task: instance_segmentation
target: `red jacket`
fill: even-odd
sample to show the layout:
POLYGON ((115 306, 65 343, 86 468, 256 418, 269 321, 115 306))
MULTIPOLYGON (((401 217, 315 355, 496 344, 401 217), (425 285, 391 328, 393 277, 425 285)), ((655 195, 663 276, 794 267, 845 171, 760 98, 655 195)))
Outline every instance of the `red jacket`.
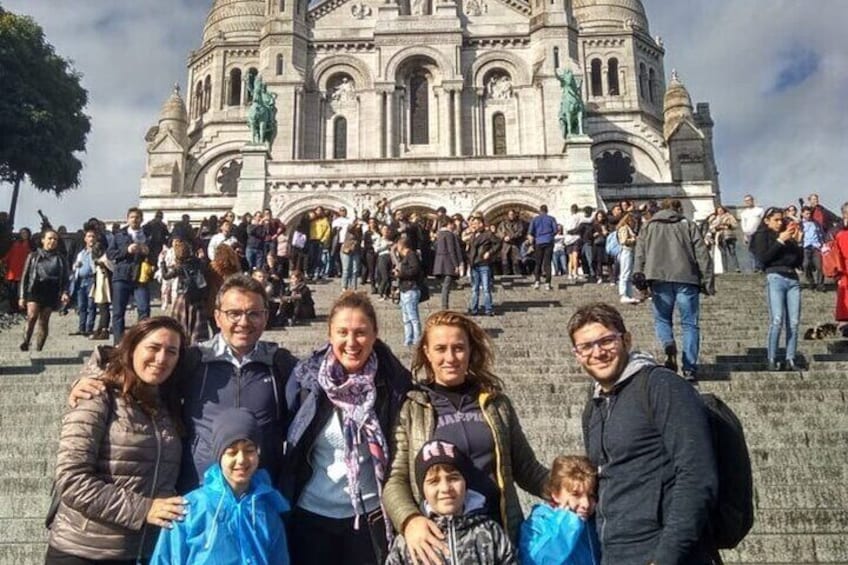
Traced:
POLYGON ((3 258, 7 265, 6 280, 18 282, 22 279, 25 261, 28 255, 32 250, 28 241, 20 240, 15 240, 5 257, 3 258))
POLYGON ((848 241, 848 228, 845 228, 838 232, 835 238, 835 242, 839 253, 842 259, 843 271, 837 279, 837 296, 835 318, 838 321, 848 321, 848 271, 848 241))

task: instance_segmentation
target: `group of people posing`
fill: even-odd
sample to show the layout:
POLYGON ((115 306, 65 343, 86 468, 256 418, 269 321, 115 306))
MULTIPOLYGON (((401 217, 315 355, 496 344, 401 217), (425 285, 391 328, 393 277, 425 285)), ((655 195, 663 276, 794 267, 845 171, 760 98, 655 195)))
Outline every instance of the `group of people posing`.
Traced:
POLYGON ((260 340, 270 311, 264 285, 240 273, 226 279, 216 293, 214 316, 219 331, 208 341, 191 345, 181 324, 169 317, 147 318, 128 330, 116 347, 98 347, 73 389, 61 432, 46 563, 423 563, 711 563, 715 552, 708 535, 708 516, 718 492, 706 419, 695 388, 631 347, 631 338, 618 312, 606 304, 589 304, 574 313, 568 325, 575 356, 595 383, 595 398, 587 408, 584 455, 557 457, 550 469, 538 461, 496 369, 490 338, 471 316, 443 309, 428 317, 408 369, 379 338, 378 317, 368 296, 352 291, 343 292, 329 310, 327 341, 300 361, 279 344, 260 340), (655 413, 647 415, 629 383, 645 378, 655 413), (541 499, 525 522, 518 498, 518 487, 541 499), (614 399, 622 424, 603 426, 614 399), (644 500, 662 502, 641 512, 644 500))

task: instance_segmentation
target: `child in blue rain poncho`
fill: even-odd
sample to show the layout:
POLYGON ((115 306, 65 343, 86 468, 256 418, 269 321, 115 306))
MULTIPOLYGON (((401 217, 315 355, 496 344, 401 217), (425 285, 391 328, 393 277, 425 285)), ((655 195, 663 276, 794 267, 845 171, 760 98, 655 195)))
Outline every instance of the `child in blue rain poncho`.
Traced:
POLYGON ((239 565, 246 563, 261 565, 289 565, 286 536, 280 514, 289 510, 289 505, 285 498, 273 488, 267 471, 258 468, 259 461, 260 429, 253 415, 245 409, 230 409, 221 414, 215 423, 213 431, 213 450, 217 462, 205 471, 203 485, 186 495, 188 512, 183 521, 174 521, 172 529, 162 529, 150 564, 192 564, 239 565))
POLYGON ((587 457, 578 456, 561 456, 556 458, 552 466, 548 488, 553 504, 539 504, 534 507, 529 517, 522 523, 519 545, 519 557, 522 565, 597 565, 601 563, 599 541, 597 537, 593 515, 596 502, 597 472, 587 457))

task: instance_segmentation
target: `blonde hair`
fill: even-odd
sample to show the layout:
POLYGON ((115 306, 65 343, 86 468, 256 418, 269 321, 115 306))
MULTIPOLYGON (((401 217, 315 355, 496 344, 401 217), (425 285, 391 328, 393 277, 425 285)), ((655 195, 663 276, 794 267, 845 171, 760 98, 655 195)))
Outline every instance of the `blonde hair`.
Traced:
POLYGON ((425 374, 422 380, 426 383, 432 383, 435 378, 435 374, 424 351, 428 346, 430 333, 434 327, 447 326, 460 328, 464 332, 469 343, 469 363, 468 372, 466 377, 468 382, 479 385, 485 392, 496 393, 503 391, 503 381, 493 373, 494 356, 489 336, 479 325, 466 315, 451 310, 442 310, 431 314, 425 322, 421 339, 415 350, 411 367, 413 374, 418 375, 423 368, 425 374))
POLYGON ((587 457, 575 455, 557 456, 552 465, 549 479, 545 490, 549 497, 556 493, 565 485, 572 485, 576 484, 585 485, 587 489, 594 491, 597 485, 597 469, 587 457))

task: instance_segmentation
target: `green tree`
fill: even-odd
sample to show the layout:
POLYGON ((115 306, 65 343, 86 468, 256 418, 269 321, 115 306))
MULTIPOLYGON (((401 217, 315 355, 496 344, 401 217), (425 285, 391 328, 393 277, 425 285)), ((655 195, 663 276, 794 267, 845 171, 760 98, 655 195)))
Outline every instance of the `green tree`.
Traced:
POLYGON ((59 195, 79 185, 82 164, 77 155, 84 150, 91 119, 84 113, 89 93, 80 85, 81 75, 74 70, 70 62, 57 55, 52 45, 46 41, 43 30, 32 18, 13 14, 0 7, 0 181, 11 183, 14 187, 9 216, 13 225, 20 185, 26 178, 35 189, 59 195))

